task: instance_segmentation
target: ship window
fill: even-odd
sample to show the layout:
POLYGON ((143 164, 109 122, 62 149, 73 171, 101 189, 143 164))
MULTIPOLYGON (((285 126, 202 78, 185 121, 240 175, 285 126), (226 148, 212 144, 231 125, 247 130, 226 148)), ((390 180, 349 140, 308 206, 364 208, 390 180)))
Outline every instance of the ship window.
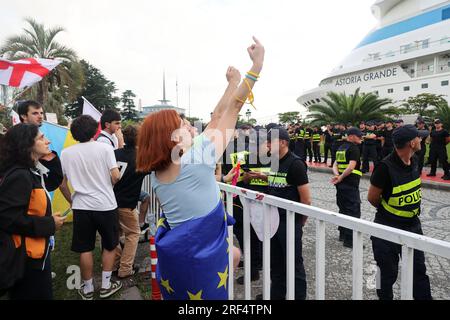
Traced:
POLYGON ((378 91, 374 91, 374 94, 378 96, 379 94, 379 92, 378 91))
POLYGON ((450 19, 450 8, 443 10, 442 13, 442 20, 450 19))
POLYGON ((429 47, 429 39, 425 39, 427 40, 423 40, 422 43, 422 49, 425 49, 429 47))
POLYGON ((316 99, 317 103, 320 103, 322 101, 320 99, 316 99))
POLYGON ((441 84, 443 86, 448 86, 449 85, 449 81, 447 79, 446 81, 442 81, 441 84))
POLYGON ((394 89, 388 89, 388 93, 393 93, 394 91, 394 89))
POLYGON ((427 89, 428 87, 428 83, 424 83, 423 85, 422 83, 422 89, 427 89))
POLYGON ((405 86, 404 89, 404 91, 410 91, 410 87, 409 86, 405 86))

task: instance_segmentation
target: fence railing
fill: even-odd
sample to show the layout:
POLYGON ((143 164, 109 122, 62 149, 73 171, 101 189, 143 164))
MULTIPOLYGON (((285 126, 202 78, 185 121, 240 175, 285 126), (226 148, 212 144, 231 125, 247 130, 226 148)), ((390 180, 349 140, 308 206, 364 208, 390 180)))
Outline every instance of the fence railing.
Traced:
MULTIPOLYGON (((299 214, 316 219, 316 265, 315 292, 317 300, 325 300, 325 227, 327 223, 353 230, 352 278, 353 290, 352 299, 361 301, 363 297, 363 235, 365 234, 396 243, 402 246, 401 286, 401 300, 409 300, 413 299, 413 257, 415 249, 431 254, 450 259, 450 243, 364 220, 347 216, 327 210, 306 205, 224 184, 220 184, 220 189, 226 194, 227 212, 232 216, 233 200, 234 193, 245 201, 255 201, 263 204, 263 221, 264 229, 263 252, 263 300, 270 300, 270 217, 269 206, 285 209, 287 217, 287 242, 286 269, 287 300, 293 300, 295 296, 295 272, 294 249, 295 215, 299 214)), ((243 215, 244 245, 244 299, 251 300, 250 253, 250 217, 247 211, 249 206, 243 203, 244 211, 243 215)), ((234 300, 233 280, 234 272, 232 262, 231 249, 230 251, 230 260, 229 299, 234 300)), ((230 227, 230 242, 233 238, 232 226, 230 227)))
MULTIPOLYGON (((325 229, 327 223, 353 230, 352 277, 352 299, 357 300, 363 300, 363 235, 365 234, 402 245, 401 283, 401 300, 409 300, 413 299, 413 269, 414 249, 427 253, 450 259, 450 243, 364 220, 344 215, 327 210, 298 203, 225 184, 220 183, 219 186, 225 195, 227 213, 233 216, 233 195, 240 196, 244 201, 243 223, 244 251, 244 300, 251 300, 251 265, 250 216, 248 210, 249 206, 245 202, 254 201, 263 204, 263 229, 264 233, 263 246, 263 300, 270 300, 270 231, 271 227, 270 212, 269 207, 281 208, 286 210, 287 236, 286 269, 287 300, 295 300, 295 215, 299 214, 316 219, 316 261, 315 294, 317 300, 325 300, 325 249, 326 245, 325 236, 325 229)), ((155 214, 157 222, 161 211, 159 204, 150 187, 149 179, 144 179, 143 189, 151 194, 150 214, 155 214)), ((229 252, 229 299, 234 301, 234 285, 233 250, 229 252)), ((229 229, 229 242, 233 243, 233 228, 232 225, 229 229)))

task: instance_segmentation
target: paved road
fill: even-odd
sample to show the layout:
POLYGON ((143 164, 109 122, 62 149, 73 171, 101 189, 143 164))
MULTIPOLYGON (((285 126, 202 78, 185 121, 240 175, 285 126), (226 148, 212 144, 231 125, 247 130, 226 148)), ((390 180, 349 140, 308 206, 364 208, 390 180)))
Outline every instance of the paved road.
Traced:
MULTIPOLYGON (((340 300, 351 299, 352 293, 352 250, 344 247, 337 239, 338 235, 337 227, 327 224, 326 235, 326 300, 340 300)), ((421 218, 424 234, 430 237, 450 242, 450 192, 423 189, 423 211, 421 218)), ((426 262, 429 276, 431 281, 432 292, 434 299, 450 299, 450 261, 436 256, 426 255, 426 262)), ((313 205, 333 211, 338 212, 335 197, 335 187, 329 184, 330 174, 309 172, 313 201, 313 205)), ((314 220, 309 220, 304 232, 303 247, 308 286, 308 299, 315 299, 315 224, 314 220)), ((376 263, 373 259, 371 242, 367 234, 364 238, 364 299, 377 299, 375 288, 376 263)), ((367 180, 361 180, 362 218, 366 220, 372 221, 376 210, 366 201, 369 184, 367 180)), ((262 292, 262 281, 253 282, 252 296, 262 292)), ((236 285, 236 299, 244 298, 243 286, 236 285)), ((400 273, 395 288, 395 298, 400 298, 400 273)), ((242 274, 244 270, 238 269, 238 275, 242 274)))

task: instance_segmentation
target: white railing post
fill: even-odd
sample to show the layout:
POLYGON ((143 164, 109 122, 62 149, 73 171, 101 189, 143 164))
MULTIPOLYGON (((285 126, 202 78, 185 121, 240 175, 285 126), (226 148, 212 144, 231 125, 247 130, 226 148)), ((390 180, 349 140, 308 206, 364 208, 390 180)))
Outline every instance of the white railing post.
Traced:
POLYGON ((316 220, 316 300, 325 300, 325 243, 326 239, 325 234, 326 228, 325 222, 321 220, 316 220))
POLYGON ((361 232, 353 231, 353 278, 352 276, 353 282, 353 297, 352 295, 353 300, 362 300, 363 296, 363 239, 363 235, 361 232))
POLYGON ((271 250, 270 246, 271 220, 271 216, 268 205, 264 203, 263 206, 263 224, 264 228, 263 251, 263 300, 270 300, 270 290, 271 286, 270 269, 270 250, 271 250))
POLYGON ((413 300, 413 269, 414 249, 406 246, 402 246, 401 274, 401 300, 413 300))
MULTIPOLYGON (((228 233, 229 255, 229 269, 228 288, 229 296, 228 294, 228 299, 230 300, 234 300, 234 282, 233 249, 233 244, 234 240, 233 231, 233 227, 232 225, 228 227, 228 233)), ((226 192, 226 208, 228 215, 233 216, 233 194, 229 192, 226 192)))
POLYGON ((244 258, 244 285, 245 295, 244 300, 251 300, 251 250, 250 223, 249 200, 243 197, 241 202, 243 207, 243 236, 244 258))
POLYGON ((287 295, 286 300, 294 300, 295 298, 295 237, 295 216, 296 214, 292 211, 287 211, 286 214, 286 230, 287 228, 286 237, 287 244, 286 249, 286 255, 287 255, 286 259, 287 275, 286 279, 287 283, 287 295))

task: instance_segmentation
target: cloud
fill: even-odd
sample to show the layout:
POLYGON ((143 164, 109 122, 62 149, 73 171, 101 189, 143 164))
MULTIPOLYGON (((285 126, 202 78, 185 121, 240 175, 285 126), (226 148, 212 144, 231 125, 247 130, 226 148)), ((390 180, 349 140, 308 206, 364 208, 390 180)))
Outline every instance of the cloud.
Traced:
POLYGON ((157 1, 131 0, 127 1, 109 0, 83 0, 73 1, 41 0, 17 0, 4 3, 0 17, 5 27, 0 35, 0 42, 10 35, 18 34, 25 25, 22 18, 30 16, 47 26, 62 25, 67 31, 57 39, 76 50, 81 57, 100 69, 111 80, 115 82, 121 92, 127 89, 133 90, 146 106, 153 104, 162 97, 162 72, 166 69, 167 93, 169 99, 176 103, 175 80, 179 83, 179 106, 188 108, 188 86, 191 86, 191 114, 206 120, 226 87, 225 72, 229 65, 234 65, 244 74, 251 65, 246 49, 251 43, 251 35, 259 37, 265 46, 267 55, 260 81, 255 88, 255 101, 258 111, 252 110, 252 116, 269 121, 279 112, 296 110, 300 108, 296 100, 303 91, 314 88, 356 45, 375 25, 376 21, 371 15, 370 6, 374 0, 335 1, 331 0, 299 1, 238 0, 179 0, 157 1))

